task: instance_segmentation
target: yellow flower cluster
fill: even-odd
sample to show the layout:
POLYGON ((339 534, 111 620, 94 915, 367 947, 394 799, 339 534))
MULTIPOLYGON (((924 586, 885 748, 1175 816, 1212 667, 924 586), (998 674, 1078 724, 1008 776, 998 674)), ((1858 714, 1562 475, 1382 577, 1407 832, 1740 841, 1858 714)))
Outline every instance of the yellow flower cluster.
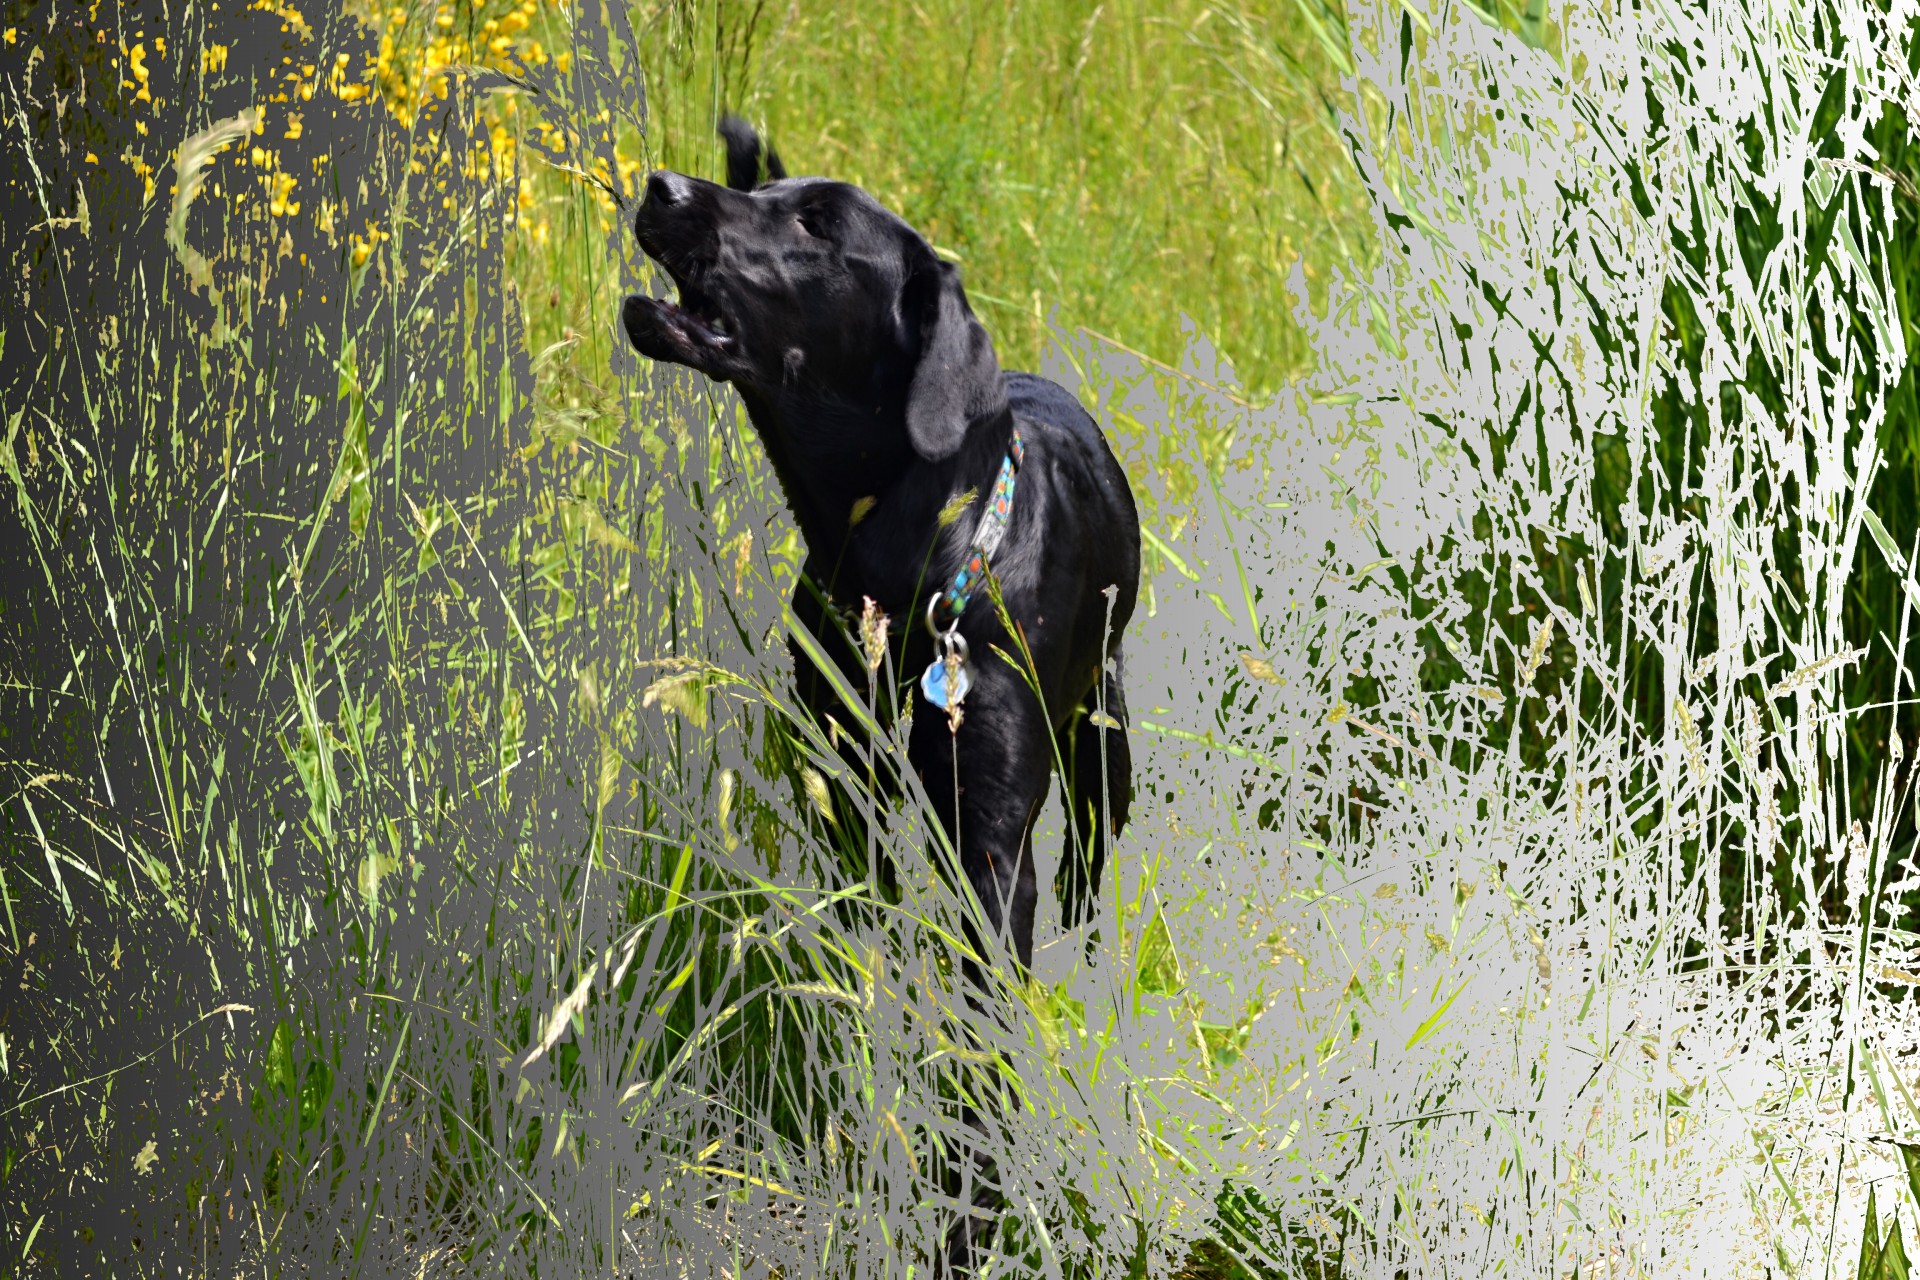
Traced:
MULTIPOLYGON (((565 0, 444 0, 430 18, 400 5, 369 15, 382 32, 372 78, 384 102, 397 118, 410 124, 429 100, 443 100, 448 92, 448 73, 458 67, 480 67, 509 72, 548 65, 564 75, 571 71, 571 53, 564 49, 549 55, 542 40, 568 20, 565 0)), ((503 180, 517 172, 518 95, 494 93, 482 103, 488 138, 471 159, 471 172, 503 180)), ((544 154, 567 156, 599 186, 611 185, 615 180, 604 161, 586 159, 574 133, 539 119, 530 122, 544 154)), ((519 225, 537 248, 546 246, 552 229, 536 209, 543 203, 536 190, 535 173, 518 172, 517 204, 526 216, 519 225)), ((642 162, 621 154, 616 161, 620 189, 627 191, 642 162)), ((614 206, 602 190, 602 223, 614 206)))
MULTIPOLYGON (((379 34, 377 51, 303 60, 299 54, 317 43, 317 33, 292 0, 247 0, 247 8, 275 15, 291 39, 277 64, 246 70, 261 85, 261 109, 250 145, 235 151, 226 180, 213 176, 206 190, 275 219, 300 217, 304 207, 323 232, 334 235, 336 217, 348 214, 316 186, 305 193, 264 131, 270 113, 288 141, 302 138, 301 105, 323 92, 342 102, 378 101, 400 121, 411 126, 424 108, 447 97, 450 77, 474 66, 511 73, 544 65, 570 75, 570 54, 563 49, 549 55, 542 41, 564 32, 570 0, 440 0, 437 9, 391 0, 348 0, 379 34)), ((601 224, 607 228, 614 205, 605 188, 629 191, 642 162, 619 153, 610 167, 577 132, 538 118, 520 119, 517 94, 493 94, 481 98, 485 132, 459 162, 471 177, 516 182, 519 230, 537 247, 547 246, 553 232, 543 212, 566 198, 547 186, 583 177, 601 190, 601 224), (517 141, 530 131, 536 151, 561 163, 521 169, 517 141)), ((101 29, 101 40, 116 53, 117 83, 129 102, 150 109, 155 102, 148 60, 159 66, 168 53, 166 36, 101 29)), ((388 233, 370 227, 356 234, 344 226, 354 267, 364 266, 388 233)), ((198 70, 204 78, 231 72, 229 45, 210 42, 198 51, 198 70)), ((159 165, 129 149, 124 155, 150 200, 156 198, 159 165)), ((578 127, 613 126, 606 112, 578 127)), ((414 161, 419 172, 435 161, 424 153, 414 161)), ((17 43, 18 31, 9 27, 0 43, 17 43)), ((322 172, 326 157, 313 157, 315 174, 322 172)), ((135 119, 140 135, 148 134, 145 119, 135 119)))
POLYGON ((249 157, 255 167, 263 171, 261 175, 262 186, 268 198, 270 213, 276 217, 298 215, 301 203, 291 199, 295 181, 294 176, 279 168, 279 155, 255 144, 251 149, 249 157))
POLYGON ((351 53, 339 52, 328 76, 328 87, 335 96, 346 102, 359 101, 369 96, 372 87, 364 77, 357 77, 351 74, 351 53))
MULTIPOLYGON (((428 23, 415 23, 409 9, 396 5, 385 14, 374 72, 383 99, 396 116, 409 124, 428 97, 443 99, 447 94, 446 69, 469 65, 510 71, 517 65, 538 66, 549 60, 539 36, 529 32, 541 14, 542 0, 520 0, 516 3, 463 0, 455 5, 443 4, 428 23)), ((511 112, 512 100, 508 98, 504 109, 511 112)), ((545 0, 550 9, 557 0, 545 0)))
MULTIPOLYGON (((162 57, 166 54, 167 42, 165 36, 153 36, 149 42, 142 26, 133 32, 131 44, 103 28, 97 32, 97 38, 117 51, 116 65, 120 71, 119 87, 135 103, 154 104, 148 64, 149 49, 162 57)), ((131 147, 121 154, 143 183, 145 198, 151 200, 155 196, 154 166, 131 147)), ((134 124, 137 132, 144 138, 149 132, 146 120, 135 117, 134 124)), ((4 34, 5 44, 17 43, 17 28, 8 28, 4 34)), ((89 151, 85 157, 87 163, 99 164, 98 156, 89 151)))
POLYGON ((125 155, 130 166, 143 182, 145 200, 152 200, 156 192, 155 169, 141 156, 130 151, 125 155))
MULTIPOLYGON (((121 50, 126 59, 132 79, 121 80, 121 88, 135 90, 133 96, 135 101, 152 102, 149 83, 149 71, 145 65, 146 49, 144 43, 137 42, 130 47, 122 45, 121 50)), ((165 37, 155 37, 154 44, 157 53, 165 54, 165 37)))
MULTIPOLYGON (((368 78, 390 112, 410 126, 425 105, 446 99, 450 74, 463 67, 480 67, 511 72, 522 66, 537 66, 550 61, 535 25, 544 27, 542 6, 552 9, 561 0, 454 0, 425 16, 416 8, 395 5, 384 12, 364 13, 380 32, 379 48, 368 78)), ((517 103, 512 95, 491 95, 483 105, 488 136, 466 161, 469 174, 503 180, 515 170, 517 103)), ((521 210, 531 210, 536 199, 523 181, 517 195, 521 210)))
POLYGON ((384 229, 373 227, 364 235, 355 233, 350 235, 352 262, 355 268, 363 267, 368 260, 374 248, 381 242, 390 239, 390 234, 384 229))

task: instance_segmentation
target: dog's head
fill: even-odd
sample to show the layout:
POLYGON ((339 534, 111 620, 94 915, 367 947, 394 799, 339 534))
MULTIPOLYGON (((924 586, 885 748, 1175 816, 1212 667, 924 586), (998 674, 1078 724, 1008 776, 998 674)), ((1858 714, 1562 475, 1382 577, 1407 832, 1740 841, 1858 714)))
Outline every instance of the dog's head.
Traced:
POLYGON ((622 320, 634 348, 650 358, 687 365, 769 404, 792 396, 904 424, 914 450, 926 458, 939 459, 957 450, 971 421, 1001 412, 1006 402, 991 341, 968 306, 958 275, 910 226, 856 186, 817 178, 787 178, 775 152, 765 149, 766 180, 761 181, 762 143, 747 124, 729 116, 720 129, 727 143, 729 182, 724 186, 663 170, 650 175, 634 224, 641 249, 665 269, 678 288, 678 304, 637 296, 626 300, 622 320))

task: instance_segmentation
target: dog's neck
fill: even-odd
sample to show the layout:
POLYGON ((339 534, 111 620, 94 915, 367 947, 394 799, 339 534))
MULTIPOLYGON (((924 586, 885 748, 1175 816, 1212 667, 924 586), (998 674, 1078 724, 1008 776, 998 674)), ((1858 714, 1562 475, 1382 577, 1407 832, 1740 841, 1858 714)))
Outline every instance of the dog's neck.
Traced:
POLYGON ((868 595, 890 613, 914 608, 916 593, 931 589, 920 577, 938 570, 926 561, 941 535, 963 542, 971 533, 1010 442, 1014 416, 1006 405, 970 421, 961 447, 949 457, 935 461, 920 457, 908 440, 903 406, 809 402, 804 408, 742 390, 742 397, 799 525, 822 588, 841 606, 855 607, 868 595), (976 499, 948 530, 939 527, 941 509, 971 486, 976 499))

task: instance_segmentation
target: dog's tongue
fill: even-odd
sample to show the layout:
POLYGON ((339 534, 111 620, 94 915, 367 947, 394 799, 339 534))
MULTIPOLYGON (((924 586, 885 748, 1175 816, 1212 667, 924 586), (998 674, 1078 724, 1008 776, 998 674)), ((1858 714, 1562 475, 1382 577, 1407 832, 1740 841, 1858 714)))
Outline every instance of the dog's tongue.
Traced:
POLYGON ((691 284, 681 283, 677 285, 678 300, 658 299, 658 304, 669 319, 684 327, 703 331, 705 336, 717 339, 729 336, 718 309, 707 297, 691 284))
POLYGON ((689 295, 684 289, 679 303, 660 300, 656 302, 664 318, 686 336, 714 346, 723 346, 731 343, 732 337, 721 320, 716 317, 709 318, 712 313, 704 298, 697 294, 689 295))
POLYGON ((679 290, 679 300, 681 307, 707 321, 716 316, 719 310, 712 300, 691 284, 681 286, 679 290))

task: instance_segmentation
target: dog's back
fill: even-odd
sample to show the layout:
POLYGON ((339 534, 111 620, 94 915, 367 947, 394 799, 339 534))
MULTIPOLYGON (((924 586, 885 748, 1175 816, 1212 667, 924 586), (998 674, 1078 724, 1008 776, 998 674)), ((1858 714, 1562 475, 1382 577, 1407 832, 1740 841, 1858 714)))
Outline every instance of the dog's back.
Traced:
POLYGON ((1070 429, 1080 438, 1081 443, 1096 454, 1107 451, 1107 445, 1097 423, 1075 397, 1059 384, 1030 373, 1005 371, 1003 379, 1010 408, 1016 415, 1040 420, 1049 424, 1070 429))

